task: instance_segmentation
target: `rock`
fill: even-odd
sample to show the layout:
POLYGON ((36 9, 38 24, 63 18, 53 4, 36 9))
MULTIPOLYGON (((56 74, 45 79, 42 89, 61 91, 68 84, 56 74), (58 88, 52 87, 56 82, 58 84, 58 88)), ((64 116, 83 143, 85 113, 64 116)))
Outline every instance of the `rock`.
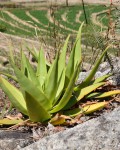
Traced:
POLYGON ((105 113, 104 115, 94 119, 92 119, 88 121, 73 128, 44 138, 35 143, 32 144, 20 150, 68 150, 66 149, 71 150, 120 150, 120 107, 111 112, 112 113, 105 113))
POLYGON ((30 133, 26 133, 18 131, 5 131, 1 130, 0 133, 0 149, 3 150, 16 150, 24 147, 32 143, 33 142, 30 137, 30 133))
POLYGON ((90 71, 86 71, 88 72, 80 72, 78 79, 76 83, 76 84, 80 84, 83 80, 84 81, 85 78, 89 75, 90 71))
MULTIPOLYGON (((120 72, 120 58, 118 57, 113 57, 112 55, 111 59, 111 63, 113 68, 114 69, 110 71, 113 71, 115 73, 116 71, 116 73, 120 72)), ((108 62, 104 62, 102 63, 101 63, 99 67, 99 71, 102 72, 106 71, 108 68, 111 69, 111 67, 109 63, 108 62)))
MULTIPOLYGON (((88 72, 80 72, 78 79, 76 83, 77 84, 79 84, 85 80, 85 78, 89 76, 90 72, 91 71, 86 71, 88 72)), ((107 70, 103 72, 97 71, 95 75, 95 79, 102 76, 107 74, 110 73, 110 69, 107 70)))
POLYGON ((114 75, 110 77, 109 78, 109 82, 110 80, 111 84, 116 86, 120 86, 120 74, 116 74, 114 75))
POLYGON ((99 70, 99 71, 103 73, 104 76, 104 74, 113 73, 113 74, 114 75, 109 78, 110 82, 114 85, 120 85, 120 58, 118 57, 113 57, 112 55, 111 60, 111 61, 113 68, 112 70, 111 67, 109 63, 108 62, 104 62, 100 65, 99 70))

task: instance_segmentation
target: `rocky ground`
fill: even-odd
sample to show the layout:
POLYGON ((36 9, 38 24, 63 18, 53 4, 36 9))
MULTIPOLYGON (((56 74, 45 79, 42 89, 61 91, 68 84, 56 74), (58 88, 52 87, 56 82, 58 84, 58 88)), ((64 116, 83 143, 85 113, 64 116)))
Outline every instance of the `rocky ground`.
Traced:
POLYGON ((78 125, 76 127, 70 128, 64 131, 64 130, 59 127, 54 127, 50 125, 49 126, 49 133, 48 135, 46 131, 46 135, 44 138, 40 138, 41 136, 42 130, 37 130, 32 133, 25 132, 21 131, 0 131, 0 149, 3 150, 54 150, 68 150, 66 149, 73 150, 73 149, 80 150, 84 150, 82 149, 91 150, 119 150, 120 148, 120 127, 119 129, 120 123, 120 107, 118 108, 117 108, 111 112, 104 112, 100 117, 94 118, 88 121, 78 125), (56 129, 60 131, 59 133, 54 132, 54 134, 53 135, 53 130, 55 131, 56 129), (39 140, 36 142, 35 138, 39 140))
POLYGON ((85 150, 119 150, 120 148, 120 127, 119 129, 120 123, 120 107, 116 109, 111 113, 105 114, 100 117, 88 121, 71 129, 65 130, 67 131, 62 132, 46 137, 31 145, 27 147, 22 149, 23 150, 67 150, 85 150))

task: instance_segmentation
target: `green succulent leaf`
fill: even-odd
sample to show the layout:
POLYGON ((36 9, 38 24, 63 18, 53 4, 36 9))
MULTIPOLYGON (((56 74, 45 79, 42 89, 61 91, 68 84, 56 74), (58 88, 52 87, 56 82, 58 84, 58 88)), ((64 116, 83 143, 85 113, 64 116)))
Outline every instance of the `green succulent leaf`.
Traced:
POLYGON ((102 92, 103 93, 99 92, 92 93, 86 96, 87 99, 94 98, 96 99, 97 97, 97 99, 102 98, 104 98, 112 96, 118 94, 120 94, 120 90, 112 90, 114 91, 102 92))
POLYGON ((59 98, 63 90, 65 83, 65 73, 66 65, 65 67, 66 61, 66 55, 67 47, 70 36, 68 36, 62 49, 58 62, 58 87, 56 95, 54 102, 55 104, 56 102, 59 98))
POLYGON ((81 89, 79 92, 78 90, 76 94, 76 92, 72 93, 74 94, 68 102, 66 106, 65 105, 64 110, 66 110, 72 107, 73 106, 79 101, 85 97, 86 99, 86 97, 89 98, 85 95, 87 95, 95 90, 99 87, 100 87, 106 83, 104 82, 100 83, 97 83, 86 87, 81 89))
POLYGON ((85 111, 83 111, 79 108, 74 108, 76 109, 68 110, 69 111, 64 111, 64 115, 72 117, 74 117, 83 113, 85 111))
POLYGON ((59 125, 64 124, 66 120, 65 121, 65 117, 63 117, 58 114, 56 114, 49 122, 53 125, 59 125))
POLYGON ((76 39, 75 44, 70 55, 70 56, 66 69, 66 81, 65 86, 66 88, 72 76, 74 71, 75 71, 75 68, 76 64, 81 62, 81 34, 83 23, 82 24, 79 29, 78 34, 76 39))
POLYGON ((40 89, 42 89, 40 85, 40 83, 36 75, 35 71, 32 67, 28 59, 26 58, 27 69, 28 71, 29 76, 28 79, 30 79, 35 85, 40 87, 40 89))
POLYGON ((84 98, 89 99, 95 98, 100 95, 101 95, 101 92, 94 92, 89 94, 84 98))
POLYGON ((65 77, 65 71, 66 65, 65 67, 66 63, 66 54, 68 43, 70 36, 68 36, 65 42, 60 55, 58 62, 58 88, 56 96, 56 98, 55 102, 56 102, 60 95, 64 87, 65 77))
POLYGON ((51 104, 52 105, 55 98, 58 86, 58 54, 57 56, 50 68, 47 75, 45 83, 45 92, 44 90, 45 94, 49 100, 51 104))
POLYGON ((85 106, 86 107, 80 108, 76 108, 72 110, 66 111, 65 110, 64 115, 71 116, 69 117, 74 117, 81 114, 89 114, 94 112, 105 107, 108 103, 106 102, 99 102, 94 104, 93 104, 85 106))
POLYGON ((65 88, 67 88, 69 82, 71 77, 72 76, 74 71, 74 66, 73 68, 74 64, 74 50, 72 50, 69 60, 69 61, 66 68, 66 74, 65 72, 66 76, 65 83, 65 88))
POLYGON ((27 46, 26 47, 28 50, 30 52, 37 62, 38 62, 38 54, 36 48, 34 46, 32 49, 27 46))
POLYGON ((29 116, 31 121, 38 122, 42 122, 47 120, 51 118, 50 114, 48 112, 45 108, 45 107, 42 106, 40 102, 37 98, 32 96, 32 94, 28 94, 30 93, 25 92, 25 99, 26 103, 29 116))
POLYGON ((72 96, 68 102, 62 110, 67 110, 71 108, 73 106, 78 102, 77 99, 78 98, 74 95, 72 95, 72 96))
POLYGON ((64 69, 58 82, 58 86, 56 94, 55 99, 53 103, 54 106, 56 103, 59 99, 64 89, 65 77, 65 69, 64 69))
POLYGON ((28 73, 26 61, 26 57, 24 53, 23 54, 23 50, 21 50, 21 70, 23 73, 24 74, 27 76, 28 76, 28 73))
POLYGON ((120 90, 112 90, 114 91, 110 91, 102 93, 94 97, 97 98, 104 98, 118 94, 120 94, 120 90))
POLYGON ((74 57, 74 70, 75 68, 77 63, 80 63, 82 61, 82 57, 81 44, 81 38, 82 32, 82 28, 84 24, 84 22, 83 22, 80 27, 78 32, 77 36, 74 47, 75 51, 74 49, 75 52, 74 57))
MULTIPOLYGON (((38 79, 36 75, 35 71, 32 67, 32 66, 27 58, 23 52, 22 50, 21 55, 22 55, 21 64, 21 70, 26 77, 30 80, 37 86, 39 86, 39 87, 42 91, 42 88, 38 79)), ((14 67, 14 64, 13 65, 14 67)))
POLYGON ((103 52, 99 59, 98 60, 95 64, 89 75, 85 80, 86 81, 84 81, 78 86, 74 89, 75 91, 79 90, 84 87, 90 84, 90 83, 98 69, 99 66, 102 60, 102 59, 106 53, 108 49, 110 46, 108 46, 103 52))
MULTIPOLYGON (((87 114, 91 113, 106 106, 107 102, 101 102, 94 104, 88 105, 82 108, 76 108, 78 105, 80 100, 84 99, 85 100, 89 98, 103 98, 111 96, 116 94, 120 94, 120 90, 111 91, 102 93, 98 92, 95 92, 97 88, 101 87, 106 83, 105 80, 111 75, 105 75, 94 80, 94 76, 102 60, 108 49, 108 47, 105 49, 88 76, 80 85, 75 85, 78 75, 80 71, 80 65, 82 60, 81 43, 81 39, 83 23, 82 23, 79 29, 74 45, 70 54, 70 57, 66 65, 66 55, 68 43, 70 36, 68 36, 60 52, 57 54, 55 59, 51 65, 46 61, 43 49, 38 52, 35 48, 28 48, 33 57, 36 59, 37 67, 37 71, 33 68, 29 60, 21 49, 21 68, 19 69, 15 64, 15 60, 11 46, 10 49, 10 61, 15 73, 16 77, 7 74, 5 75, 13 79, 18 82, 20 86, 19 90, 2 77, 0 77, 0 86, 9 98, 12 104, 24 114, 28 116, 32 122, 41 122, 48 121, 54 125, 63 124, 65 123, 66 116, 59 114, 59 111, 66 115, 74 117, 82 113, 87 114), (71 107, 74 106, 76 107, 71 107), (58 113, 56 114, 53 113, 58 113)), ((2 124, 1 122, 6 123, 6 120, 3 119, 0 123, 2 124)), ((9 122, 9 124, 14 124, 16 120, 13 122, 9 122)))
POLYGON ((0 119, 0 125, 13 125, 18 124, 23 122, 23 120, 21 119, 13 119, 11 120, 7 118, 3 118, 5 119, 0 119))
POLYGON ((99 66, 101 62, 109 47, 109 45, 104 51, 98 60, 95 64, 92 70, 89 75, 85 80, 84 83, 88 84, 93 78, 98 69, 99 66))
MULTIPOLYGON (((34 46, 32 49, 27 46, 27 48, 34 58, 35 58, 36 62, 38 62, 39 58, 39 54, 34 46)), ((46 60, 47 69, 48 68, 51 66, 49 62, 46 60)))
POLYGON ((18 82, 17 78, 14 76, 10 74, 3 72, 0 71, 0 75, 1 74, 7 77, 12 79, 17 82, 18 82))
POLYGON ((67 88, 64 93, 63 97, 61 98, 59 102, 53 109, 53 110, 50 111, 50 113, 54 113, 61 110, 62 109, 63 109, 70 99, 70 98, 72 95, 73 90, 75 82, 79 69, 80 64, 78 65, 77 65, 75 70, 69 83, 67 88))
POLYGON ((21 92, 15 87, 6 80, 0 76, 0 86, 9 98, 14 107, 15 107, 24 114, 28 115, 26 114, 28 114, 26 105, 25 100, 21 92))
POLYGON ((98 78, 91 82, 91 84, 93 84, 103 82, 113 74, 106 74, 108 75, 104 75, 98 78))
POLYGON ((77 94, 78 95, 77 98, 78 102, 80 100, 88 94, 92 92, 98 88, 99 87, 100 87, 106 83, 104 82, 100 83, 97 83, 86 87, 81 89, 77 94))
POLYGON ((38 87, 30 80, 14 65, 14 67, 13 65, 16 76, 18 79, 18 81, 22 89, 28 93, 41 104, 41 106, 45 108, 47 110, 51 109, 51 105, 49 100, 48 99, 44 94, 39 87, 38 87))
POLYGON ((46 62, 44 54, 42 47, 39 53, 38 61, 37 72, 37 76, 40 82, 41 86, 43 86, 43 84, 44 84, 47 73, 46 62))
POLYGON ((68 36, 63 47, 59 58, 58 65, 58 82, 60 78, 62 73, 65 68, 66 60, 66 54, 68 43, 70 36, 68 36))

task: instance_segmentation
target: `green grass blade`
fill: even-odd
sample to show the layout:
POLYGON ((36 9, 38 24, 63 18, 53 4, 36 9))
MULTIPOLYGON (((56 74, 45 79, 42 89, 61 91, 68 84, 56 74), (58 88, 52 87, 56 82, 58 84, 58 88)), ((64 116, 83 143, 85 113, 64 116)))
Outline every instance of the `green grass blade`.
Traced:
POLYGON ((50 111, 50 113, 54 113, 61 110, 61 109, 65 107, 65 106, 68 102, 70 99, 70 98, 72 95, 73 90, 75 83, 76 78, 78 73, 79 67, 79 65, 77 65, 76 70, 75 68, 74 74, 73 74, 68 86, 63 96, 60 101, 53 109, 53 110, 50 111))
POLYGON ((25 97, 28 113, 31 121, 36 122, 42 122, 47 120, 51 118, 50 114, 48 113, 44 107, 40 104, 39 100, 32 96, 33 95, 26 92, 25 93, 25 97))
POLYGON ((6 80, 0 76, 0 86, 9 98, 14 107, 16 107, 21 113, 22 111, 22 113, 27 115, 27 109, 25 101, 23 96, 21 92, 15 87, 6 80))
POLYGON ((37 72, 36 74, 40 82, 41 86, 43 85, 47 74, 46 62, 44 54, 42 47, 39 53, 38 61, 37 72))

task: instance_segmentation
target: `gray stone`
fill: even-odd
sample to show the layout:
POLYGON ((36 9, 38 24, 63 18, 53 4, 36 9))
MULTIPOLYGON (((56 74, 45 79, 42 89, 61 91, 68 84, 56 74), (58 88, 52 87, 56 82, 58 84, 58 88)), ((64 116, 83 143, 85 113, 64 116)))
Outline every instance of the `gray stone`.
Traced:
POLYGON ((30 133, 26 133, 18 131, 6 131, 0 130, 0 150, 16 150, 24 147, 32 143, 33 142, 30 137, 30 133))
MULTIPOLYGON (((86 71, 88 72, 80 72, 78 79, 76 83, 77 84, 79 84, 85 80, 85 78, 89 76, 90 72, 91 71, 86 71)), ((102 76, 110 73, 110 69, 107 69, 107 70, 103 72, 97 71, 95 75, 95 79, 101 77, 102 76)), ((112 79, 111 77, 110 79, 112 79)))
POLYGON ((76 84, 80 84, 83 80, 84 81, 85 78, 89 75, 90 71, 86 72, 80 72, 78 79, 76 83, 76 84))
POLYGON ((109 77, 109 81, 110 81, 112 85, 119 86, 120 86, 120 73, 118 74, 114 74, 113 76, 109 77))
POLYGON ((113 85, 120 85, 120 58, 118 57, 114 57, 112 56, 111 58, 112 62, 111 62, 113 67, 113 71, 111 68, 110 64, 108 62, 104 62, 100 65, 99 70, 99 71, 103 73, 104 76, 104 74, 113 73, 113 77, 112 75, 109 79, 113 85))
POLYGON ((66 149, 71 150, 120 150, 120 107, 111 112, 112 113, 106 113, 102 116, 95 119, 90 120, 73 128, 44 138, 35 143, 32 144, 22 149, 23 150, 68 150, 66 149))
POLYGON ((112 64, 113 70, 110 71, 113 71, 115 73, 120 73, 120 58, 118 57, 113 57, 113 56, 109 59, 111 59, 111 65, 110 66, 109 62, 105 62, 101 63, 99 67, 99 71, 102 72, 106 71, 107 69, 111 69, 111 66, 112 64))

